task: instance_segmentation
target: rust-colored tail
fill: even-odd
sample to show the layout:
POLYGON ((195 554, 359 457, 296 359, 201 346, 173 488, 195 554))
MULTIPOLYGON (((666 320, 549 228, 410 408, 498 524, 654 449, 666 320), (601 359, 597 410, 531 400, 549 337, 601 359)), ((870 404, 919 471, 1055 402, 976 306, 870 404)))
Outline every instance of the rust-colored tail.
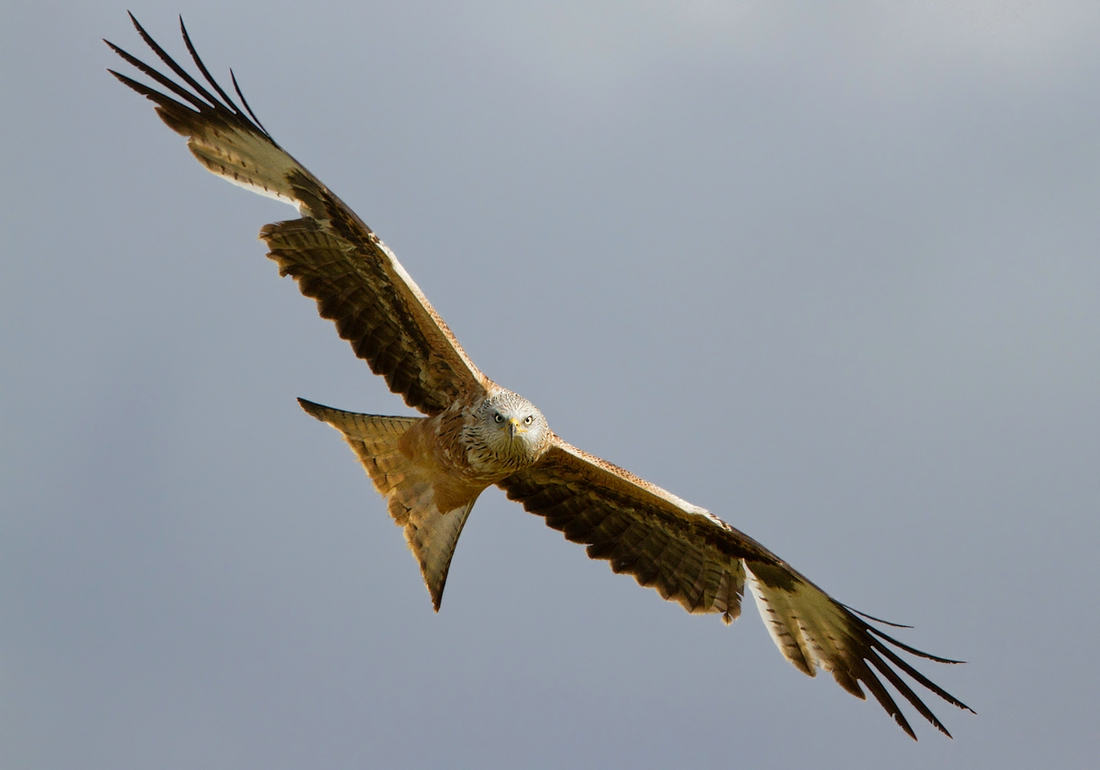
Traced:
POLYGON ((343 411, 298 398, 301 407, 316 418, 338 429, 356 454, 379 492, 387 499, 389 513, 397 525, 403 527, 407 542, 418 562, 434 607, 438 611, 455 546, 476 499, 452 510, 440 511, 436 505, 434 489, 424 470, 403 453, 400 446, 401 439, 410 428, 425 418, 372 415, 343 411))

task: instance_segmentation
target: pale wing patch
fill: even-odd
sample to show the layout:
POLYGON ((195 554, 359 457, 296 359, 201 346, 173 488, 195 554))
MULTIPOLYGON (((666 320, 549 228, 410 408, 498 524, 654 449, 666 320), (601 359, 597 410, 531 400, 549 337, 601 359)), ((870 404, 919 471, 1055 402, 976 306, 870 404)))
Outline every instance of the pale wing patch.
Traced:
POLYGON ((746 574, 751 592, 756 602, 758 610, 772 639, 784 657, 804 673, 812 677, 816 676, 816 662, 801 632, 786 592, 767 588, 746 566, 746 574))
POLYGON ((301 209, 301 202, 297 199, 290 182, 292 172, 307 173, 294 159, 264 136, 232 127, 204 126, 189 137, 188 146, 197 159, 211 172, 233 183, 262 195, 286 202, 301 209))
POLYGON ((800 670, 812 677, 818 667, 831 672, 843 654, 838 645, 838 640, 844 639, 848 622, 844 612, 832 599, 811 584, 796 580, 785 586, 777 587, 770 586, 753 573, 751 564, 745 564, 750 589, 756 601, 758 609, 773 640, 783 655, 800 670))

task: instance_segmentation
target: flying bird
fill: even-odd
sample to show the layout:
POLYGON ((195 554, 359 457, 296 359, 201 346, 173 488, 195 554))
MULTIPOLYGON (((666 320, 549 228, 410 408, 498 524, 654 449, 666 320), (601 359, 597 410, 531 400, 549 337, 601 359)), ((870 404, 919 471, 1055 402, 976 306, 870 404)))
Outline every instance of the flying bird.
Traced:
POLYGON ((157 113, 170 128, 187 138, 189 150, 209 171, 236 184, 295 205, 301 217, 264 226, 259 233, 283 276, 290 275, 372 371, 422 417, 385 416, 354 413, 298 399, 307 413, 339 430, 362 464, 416 558, 436 612, 439 608, 455 546, 479 494, 493 484, 573 542, 584 544, 590 558, 608 561, 614 573, 626 573, 694 614, 716 613, 728 624, 739 616, 747 585, 773 641, 787 660, 811 678, 821 668, 850 694, 865 700, 865 688, 908 735, 917 737, 886 685, 890 684, 916 711, 944 734, 951 735, 902 675, 958 708, 973 711, 913 667, 900 652, 942 663, 959 663, 911 648, 867 621, 887 623, 844 606, 759 543, 707 511, 560 439, 532 402, 492 381, 479 370, 392 252, 350 208, 273 140, 245 99, 231 71, 231 81, 241 106, 215 81, 196 52, 181 19, 182 39, 204 83, 187 72, 160 47, 130 14, 138 34, 172 74, 164 74, 111 43, 103 41, 163 91, 109 69, 122 83, 154 102, 157 113))

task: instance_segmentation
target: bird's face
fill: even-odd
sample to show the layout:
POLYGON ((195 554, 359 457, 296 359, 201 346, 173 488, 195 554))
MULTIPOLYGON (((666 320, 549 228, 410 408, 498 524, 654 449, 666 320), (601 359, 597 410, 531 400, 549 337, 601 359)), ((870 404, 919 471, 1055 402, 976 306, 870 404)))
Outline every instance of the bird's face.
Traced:
POLYGON ((545 418, 535 406, 519 395, 507 390, 500 390, 485 400, 478 411, 478 431, 492 452, 500 458, 525 464, 538 458, 549 442, 551 434, 545 418))

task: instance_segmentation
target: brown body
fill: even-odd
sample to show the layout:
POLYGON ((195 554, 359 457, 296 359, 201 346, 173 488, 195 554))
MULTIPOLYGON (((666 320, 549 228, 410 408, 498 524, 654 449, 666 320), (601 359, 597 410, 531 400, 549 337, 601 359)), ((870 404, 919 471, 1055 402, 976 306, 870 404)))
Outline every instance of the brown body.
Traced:
POLYGON ((388 510, 395 523, 402 527, 407 541, 420 566, 434 606, 438 610, 454 550, 467 517, 483 490, 539 462, 554 439, 541 413, 522 397, 491 384, 487 392, 455 402, 444 411, 426 418, 406 418, 366 415, 342 411, 299 399, 307 412, 339 429, 358 456, 378 492, 386 498, 388 510))
POLYGON ((443 511, 450 511, 473 503, 482 491, 505 476, 506 472, 487 473, 473 469, 468 453, 458 441, 470 417, 457 408, 419 421, 410 427, 398 442, 399 452, 409 460, 410 466, 418 476, 431 483, 436 506, 443 511))

